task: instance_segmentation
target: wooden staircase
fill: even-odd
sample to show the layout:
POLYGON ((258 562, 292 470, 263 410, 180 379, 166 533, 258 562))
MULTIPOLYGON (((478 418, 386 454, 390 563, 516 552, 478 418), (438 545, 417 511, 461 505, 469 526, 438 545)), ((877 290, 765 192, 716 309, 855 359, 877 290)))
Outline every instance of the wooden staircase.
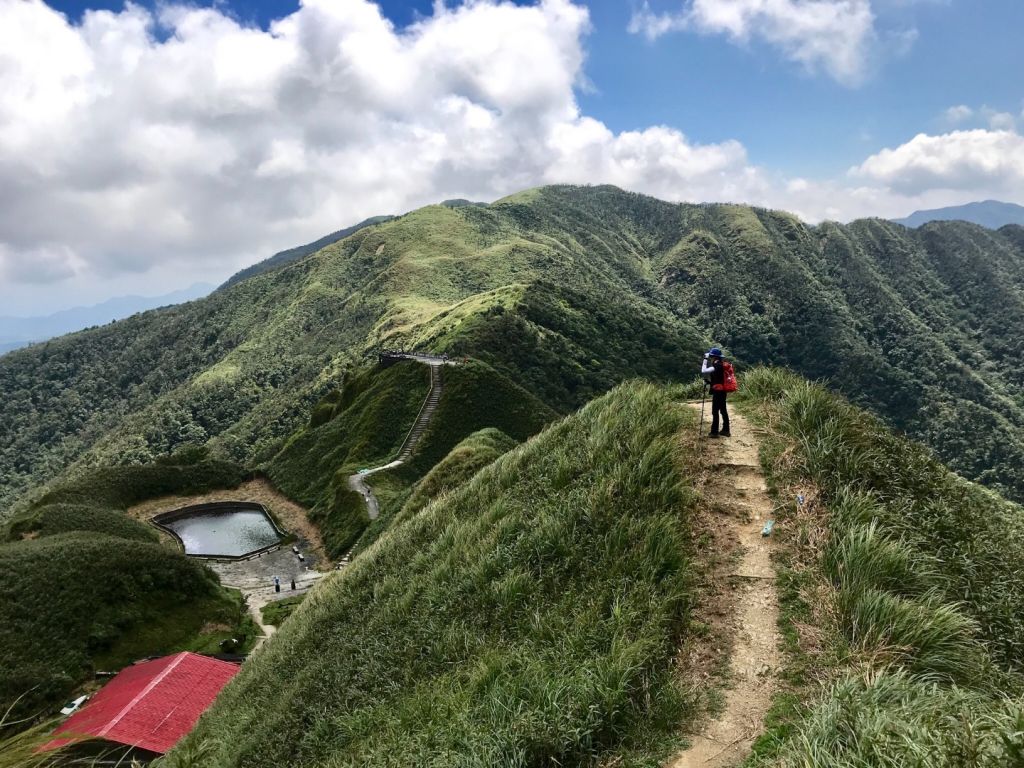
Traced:
POLYGON ((397 455, 396 460, 403 463, 409 460, 414 452, 416 447, 427 427, 436 409, 443 391, 442 365, 436 364, 430 364, 431 385, 427 396, 410 430, 397 455))

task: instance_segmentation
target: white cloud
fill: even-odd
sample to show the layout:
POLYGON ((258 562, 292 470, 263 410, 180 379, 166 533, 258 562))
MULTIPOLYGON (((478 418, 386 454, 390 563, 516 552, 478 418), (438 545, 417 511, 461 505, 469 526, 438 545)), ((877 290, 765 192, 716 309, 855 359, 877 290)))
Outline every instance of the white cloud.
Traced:
POLYGON ((635 10, 630 19, 627 30, 630 34, 641 34, 649 40, 654 41, 666 34, 673 32, 684 31, 690 28, 690 21, 689 16, 685 11, 674 13, 655 13, 646 0, 641 6, 635 10))
POLYGON ((44 285, 73 276, 77 268, 81 266, 79 257, 70 247, 60 244, 44 244, 22 252, 14 259, 6 246, 0 243, 0 278, 17 283, 44 285))
POLYGON ((162 5, 157 15, 130 3, 122 12, 90 11, 75 25, 39 0, 0 0, 0 269, 9 280, 59 280, 73 273, 109 280, 173 263, 186 270, 227 270, 373 214, 399 212, 453 195, 487 200, 539 183, 566 181, 609 182, 679 200, 742 196, 758 178, 737 142, 697 145, 674 129, 657 127, 617 134, 579 110, 573 89, 583 83, 584 38, 590 26, 587 10, 566 0, 544 0, 532 7, 480 0, 450 10, 439 4, 433 15, 399 31, 368 0, 310 0, 265 31, 244 26, 215 9, 162 5), (35 269, 43 247, 48 268, 35 269))
POLYGON ((981 109, 981 116, 985 119, 992 130, 1014 130, 1017 124, 1017 120, 1015 116, 1009 112, 999 111, 986 106, 981 109))
MULTIPOLYGON (((646 1, 632 16, 627 30, 652 40, 672 31, 691 30, 707 34, 721 34, 740 44, 753 40, 762 41, 780 50, 786 58, 800 64, 810 71, 823 70, 843 84, 857 85, 867 74, 869 55, 878 38, 870 0, 689 0, 679 11, 671 13, 654 13, 646 1)), ((916 30, 903 30, 891 37, 894 46, 904 53, 916 38, 916 30)))
POLYGON ((964 131, 955 131, 937 136, 920 134, 895 149, 885 149, 871 156, 850 171, 852 177, 883 185, 897 192, 915 194, 934 189, 978 191, 988 196, 1000 193, 1019 199, 1024 191, 1024 137, 1014 131, 977 129, 964 131))
POLYGON ((945 121, 951 124, 959 124, 971 119, 974 115, 974 110, 970 107, 966 105, 957 105, 949 108, 944 112, 944 117, 945 121))

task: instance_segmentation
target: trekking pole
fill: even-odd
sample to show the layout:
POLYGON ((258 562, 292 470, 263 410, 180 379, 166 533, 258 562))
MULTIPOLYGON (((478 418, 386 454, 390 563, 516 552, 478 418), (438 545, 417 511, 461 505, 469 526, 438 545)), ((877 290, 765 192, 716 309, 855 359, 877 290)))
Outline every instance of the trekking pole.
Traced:
POLYGON ((698 441, 700 440, 703 434, 703 425, 705 408, 706 390, 706 383, 702 385, 702 393, 701 412, 701 416, 698 435, 698 441))

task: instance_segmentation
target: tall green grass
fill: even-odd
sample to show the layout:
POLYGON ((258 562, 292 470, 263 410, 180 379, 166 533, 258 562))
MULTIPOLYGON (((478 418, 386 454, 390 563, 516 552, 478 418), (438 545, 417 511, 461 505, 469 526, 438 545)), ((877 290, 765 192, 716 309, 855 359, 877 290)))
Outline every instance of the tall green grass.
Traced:
POLYGON ((403 506, 400 515, 404 517, 415 513, 424 507, 433 499, 444 493, 452 490, 468 480, 480 470, 514 447, 518 443, 499 429, 491 427, 473 433, 459 443, 416 484, 411 495, 403 506))
POLYGON ((1007 768, 1024 765, 1024 707, 1020 701, 999 695, 982 694, 962 687, 925 683, 902 671, 884 670, 872 673, 848 676, 837 683, 801 725, 799 735, 766 765, 788 768, 1007 768))
POLYGON ((1019 671, 1024 665, 1024 578, 1019 571, 1020 552, 1024 552, 1024 512, 1019 506, 950 472, 923 447, 889 431, 881 422, 821 387, 780 371, 756 370, 746 376, 748 392, 757 391, 759 403, 770 410, 774 425, 795 445, 796 472, 821 487, 832 514, 831 528, 843 535, 854 525, 875 525, 875 542, 897 541, 910 550, 915 570, 925 568, 941 573, 940 591, 978 623, 980 634, 994 660, 1007 671, 1019 671))
POLYGON ((694 502, 684 453, 676 436, 684 415, 662 390, 639 383, 619 388, 498 459, 457 488, 385 532, 378 542, 307 598, 283 627, 243 668, 183 748, 203 740, 220 745, 205 766, 479 765, 653 765, 670 750, 688 702, 673 675, 673 661, 692 599, 687 524, 694 502))
POLYGON ((859 766, 1002 766, 1022 755, 1021 640, 1024 629, 1024 578, 1017 569, 1024 541, 1024 515, 1019 507, 957 477, 919 446, 890 432, 877 420, 821 387, 781 371, 759 369, 746 375, 746 396, 768 428, 790 447, 777 455, 776 483, 816 486, 827 509, 828 542, 817 555, 821 579, 833 588, 835 634, 846 647, 833 651, 840 672, 844 666, 851 671, 826 688, 820 701, 799 721, 782 749, 766 751, 752 760, 759 765, 846 767, 859 766))

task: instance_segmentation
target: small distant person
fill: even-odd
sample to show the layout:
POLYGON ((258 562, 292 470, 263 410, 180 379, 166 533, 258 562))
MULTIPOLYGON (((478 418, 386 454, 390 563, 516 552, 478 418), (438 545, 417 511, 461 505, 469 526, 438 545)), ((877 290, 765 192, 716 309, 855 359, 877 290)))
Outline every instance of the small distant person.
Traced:
POLYGON ((279 593, 281 588, 280 587, 280 579, 278 576, 274 576, 273 579, 274 584, 275 588, 275 592, 279 593))
POLYGON ((729 415, 727 409, 727 394, 725 382, 725 366, 721 349, 713 346, 703 358, 701 373, 707 377, 712 394, 712 421, 709 437, 713 438, 724 437, 730 437, 729 415), (719 430, 721 417, 721 430, 719 430))

